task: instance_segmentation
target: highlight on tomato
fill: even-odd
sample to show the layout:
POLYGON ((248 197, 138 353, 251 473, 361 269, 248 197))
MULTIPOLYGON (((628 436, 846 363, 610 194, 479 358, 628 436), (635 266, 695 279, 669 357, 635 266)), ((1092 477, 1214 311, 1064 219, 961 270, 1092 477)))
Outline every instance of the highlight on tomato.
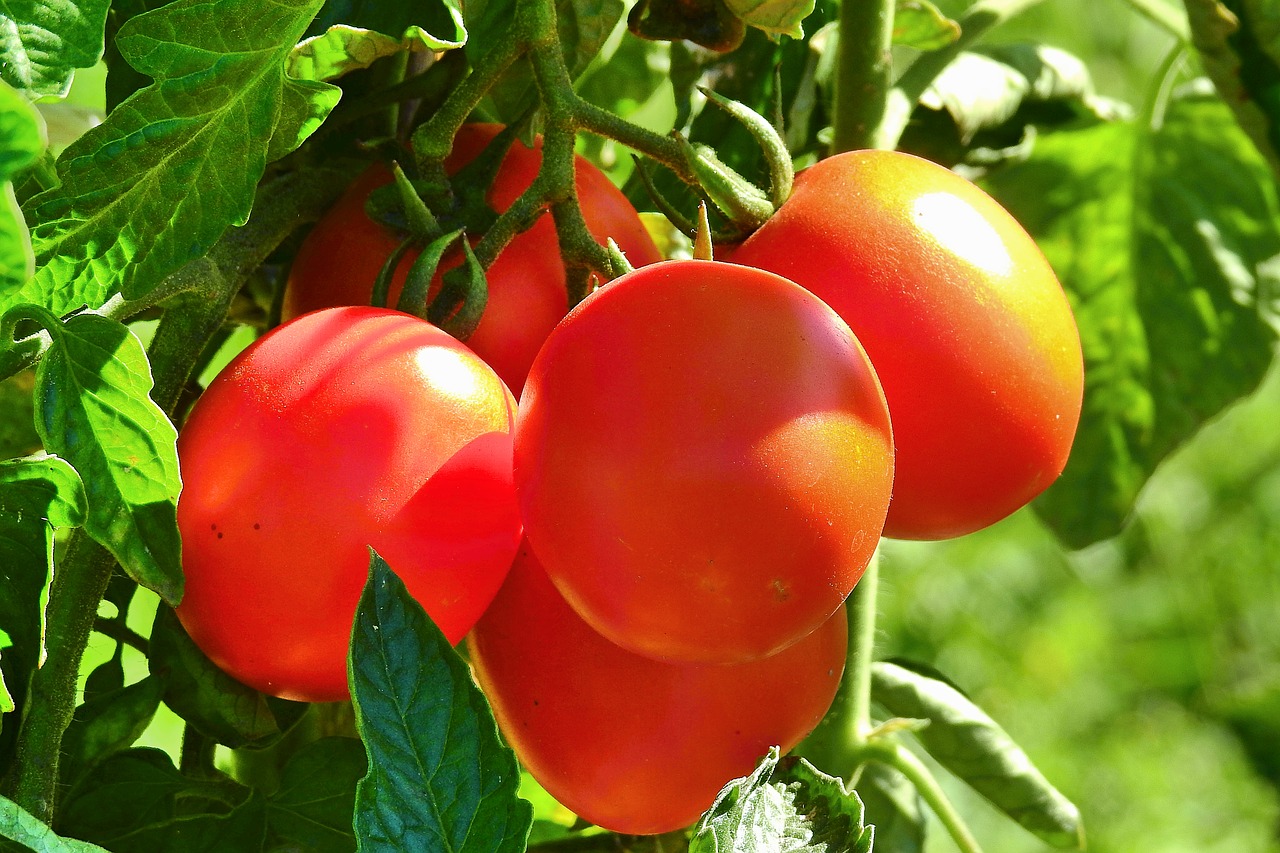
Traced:
POLYGON ((618 648, 590 628, 563 600, 530 549, 523 546, 498 596, 466 640, 472 663, 502 732, 527 771, 559 802, 586 820, 616 832, 643 834, 667 832, 692 824, 729 780, 748 774, 772 745, 788 751, 815 727, 831 705, 844 668, 848 623, 843 607, 810 634, 776 656, 729 666, 661 662, 618 648))
POLYGON ((197 401, 179 435, 178 450, 184 485, 177 508, 187 589, 177 613, 192 638, 217 665, 242 682, 271 695, 308 702, 347 699, 347 649, 358 596, 366 578, 370 546, 386 559, 453 644, 461 640, 499 589, 520 540, 520 526, 510 468, 515 401, 496 374, 466 346, 424 320, 392 310, 344 306, 312 313, 280 326, 249 346, 215 378, 197 401))
MULTIPOLYGON (((526 231, 513 238, 486 274, 490 294, 481 321, 466 343, 492 367, 515 394, 519 395, 530 364, 543 340, 568 309, 565 279, 554 223, 545 213, 526 231)), ((368 217, 364 204, 374 190, 393 181, 389 168, 376 163, 359 176, 304 240, 292 265, 283 301, 283 320, 323 307, 369 303, 377 273, 406 236, 368 217)), ((635 267, 662 259, 633 206, 607 176, 583 157, 576 158, 576 191, 588 229, 602 244, 612 237, 635 267)), ((533 183, 541 163, 541 140, 532 148, 513 142, 486 197, 494 211, 503 212, 533 183)), ((495 124, 466 124, 460 129, 445 168, 452 175, 476 158, 503 128, 495 124)), ((410 250, 397 269, 390 286, 387 305, 394 307, 417 250, 410 250)), ((456 254, 445 259, 442 271, 458 263, 456 254)), ((440 283, 437 275, 431 297, 440 283)))
POLYGON ((819 299, 785 278, 744 266, 691 259, 651 265, 620 277, 586 297, 551 333, 533 365, 522 397, 515 438, 515 479, 528 541, 558 588, 586 622, 613 642, 637 654, 673 661, 731 663, 773 655, 817 628, 839 608, 864 571, 881 534, 892 482, 893 453, 888 412, 872 366, 847 325, 819 299))
POLYGON ((788 277, 820 297, 848 322, 869 355, 882 384, 893 422, 897 472, 884 535, 912 539, 941 539, 962 535, 992 524, 1028 503, 1057 478, 1066 464, 1082 407, 1083 363, 1079 337, 1070 306, 1056 275, 1032 239, 1009 213, 974 184, 936 164, 905 153, 857 150, 823 160, 798 175, 792 195, 769 221, 744 242, 730 259, 788 277))

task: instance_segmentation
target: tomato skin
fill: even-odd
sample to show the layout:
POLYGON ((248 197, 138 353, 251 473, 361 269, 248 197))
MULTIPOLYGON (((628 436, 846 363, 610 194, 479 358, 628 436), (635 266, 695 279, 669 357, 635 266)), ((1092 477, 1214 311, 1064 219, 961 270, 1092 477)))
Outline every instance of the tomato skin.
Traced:
POLYGON ((639 269, 602 287, 577 306, 552 333, 533 364, 522 399, 515 440, 516 485, 528 540, 560 591, 588 624, 620 646, 655 659, 715 663, 739 662, 774 654, 816 628, 838 608, 860 577, 879 539, 890 493, 893 463, 888 413, 872 367, 848 328, 827 306, 793 283, 763 271, 710 261, 670 261, 639 269))
POLYGON ((975 185, 943 167, 908 154, 882 151, 857 151, 830 157, 799 174, 792 197, 730 259, 788 276, 827 302, 848 322, 868 352, 883 385, 893 421, 897 465, 885 536, 912 539, 941 539, 963 535, 996 522, 1029 502, 1055 480, 1066 464, 1080 414, 1083 390, 1083 363, 1077 327, 1061 285, 1036 244, 1012 216, 975 185))
MULTIPOLYGON (((518 396, 533 358, 545 337, 567 311, 567 293, 554 224, 549 215, 542 215, 530 229, 513 239, 488 271, 489 297, 482 320, 467 342, 518 396)), ((370 192, 392 181, 390 169, 377 163, 360 176, 304 240, 292 266, 281 312, 285 320, 317 308, 369 303, 376 275, 404 236, 368 218, 364 208, 370 192)), ((588 229, 602 242, 612 236, 635 266, 662 259, 633 207, 607 177, 581 156, 576 161, 576 188, 588 229)), ((506 210, 534 181, 541 162, 540 141, 535 149, 514 141, 487 196, 490 204, 498 213, 506 210)), ((461 127, 445 169, 452 174, 470 162, 503 129, 497 124, 471 124, 461 127)), ((417 251, 410 251, 397 269, 388 294, 388 306, 394 307, 417 251)), ((455 253, 441 265, 447 269, 459 261, 455 253)))
POLYGON ((495 374, 460 342, 423 320, 398 312, 360 306, 317 311, 278 327, 243 351, 212 383, 196 403, 178 438, 184 485, 177 508, 187 589, 177 613, 194 640, 215 663, 239 680, 269 694, 309 702, 347 699, 346 657, 352 621, 373 547, 392 565, 452 643, 461 640, 497 591, 519 542, 520 528, 510 469, 514 400, 495 374))
POLYGON ((562 599, 529 549, 523 546, 500 592, 467 639, 472 664, 503 733, 524 766, 559 802, 588 821, 619 833, 650 834, 675 830, 693 823, 729 780, 748 774, 773 744, 790 751, 822 718, 833 700, 844 666, 848 623, 842 607, 812 633, 774 657, 730 666, 665 663, 629 653, 592 631, 562 599))

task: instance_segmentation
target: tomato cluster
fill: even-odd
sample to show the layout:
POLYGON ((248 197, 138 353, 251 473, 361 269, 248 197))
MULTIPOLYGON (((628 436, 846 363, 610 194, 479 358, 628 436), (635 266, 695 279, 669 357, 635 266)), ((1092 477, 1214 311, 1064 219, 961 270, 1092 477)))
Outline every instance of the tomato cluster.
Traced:
MULTIPOLYGON (((370 545, 381 553, 453 643, 467 635, 474 670, 505 736, 532 775, 575 813, 611 830, 646 834, 692 823, 728 779, 748 773, 769 746, 793 747, 827 712, 843 670, 847 629, 843 605, 883 535, 930 538, 958 535, 996 521, 1034 497, 1062 470, 1080 410, 1082 371, 1078 336, 1062 289, 1028 235, 981 191, 941 167, 899 153, 860 152, 830 158, 801 174, 791 199, 725 263, 697 260, 655 262, 608 283, 568 311, 554 229, 545 218, 511 244, 488 273, 491 301, 468 347, 414 316, 384 309, 328 306, 368 301, 373 279, 402 238, 364 215, 364 199, 389 175, 376 169, 359 179, 299 252, 285 298, 288 321, 249 347, 208 387, 179 436, 185 488, 179 507, 188 590, 179 614, 196 642, 227 672, 267 693, 316 701, 346 696, 346 644, 370 545)), ((593 233, 619 241, 635 262, 658 258, 634 211, 594 167, 578 163, 577 187, 593 233)), ((540 154, 517 144, 509 152, 488 199, 501 210, 534 179, 540 154)), ((451 170, 482 149, 496 128, 465 128, 451 170)))

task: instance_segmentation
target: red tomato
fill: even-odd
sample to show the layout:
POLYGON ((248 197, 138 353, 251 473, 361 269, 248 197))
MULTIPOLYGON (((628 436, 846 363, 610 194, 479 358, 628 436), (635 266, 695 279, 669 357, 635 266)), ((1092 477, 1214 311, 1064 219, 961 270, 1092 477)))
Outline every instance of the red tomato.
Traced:
POLYGON ((386 559, 452 642, 460 641, 496 593, 518 545, 520 528, 510 469, 514 401, 495 373, 464 345, 423 320, 399 312, 349 306, 312 313, 281 326, 252 344, 218 375, 195 405, 177 441, 184 484, 178 507, 187 590, 177 613, 194 640, 216 664, 244 683, 276 696, 307 701, 333 701, 348 697, 346 661, 351 625, 373 547, 386 559))
POLYGON ((889 499, 893 465, 888 413, 872 367, 848 327, 822 302, 788 280, 748 267, 705 261, 672 261, 645 267, 607 284, 578 305, 552 333, 531 368, 518 417, 515 444, 516 484, 529 543, 569 602, 595 630, 633 652, 660 659, 724 663, 760 658, 786 648, 830 617, 858 581, 879 539, 889 499))
POLYGON ((730 259, 771 271, 796 281, 832 306, 851 325, 875 366, 890 407, 897 455, 894 491, 885 531, 886 536, 917 539, 950 538, 985 527, 1023 506, 1052 483, 1066 463, 1081 410, 1084 366, 1077 329, 1061 284, 1033 240, 1004 208, 971 183, 937 164, 904 153, 859 151, 828 158, 800 174, 791 198, 730 259))
POLYGON ((815 727, 831 705, 845 664, 847 621, 843 607, 812 633, 776 656, 732 666, 663 663, 627 652, 592 631, 561 598, 528 548, 522 548, 502 589, 467 640, 477 678, 491 704, 501 730, 525 768, 563 805, 587 820, 615 832, 646 834, 675 830, 693 823, 730 779, 746 775, 773 744, 788 751, 815 727))
MULTIPOLYGON (((511 241, 488 272, 489 297, 481 322, 466 343, 499 374, 518 396, 538 347, 567 310, 567 293, 554 222, 545 214, 528 230, 511 241)), ((364 205, 371 191, 392 181, 390 170, 378 163, 362 174, 305 239, 292 266, 282 309, 284 320, 323 307, 369 303, 376 274, 405 236, 367 218, 364 205)), ((576 187, 587 226, 602 243, 612 236, 634 266, 660 261, 660 255, 632 206, 603 173, 581 157, 577 158, 576 187)), ((517 141, 511 147, 488 195, 489 204, 498 212, 505 211, 533 182, 541 163, 540 148, 528 149, 517 141)), ((500 125, 474 124, 462 127, 445 168, 452 174, 470 162, 502 130, 500 125)), ((408 271, 418 252, 410 251, 398 269, 389 292, 388 305, 394 307, 408 271)), ((456 257, 442 265, 447 268, 457 263, 456 257)))

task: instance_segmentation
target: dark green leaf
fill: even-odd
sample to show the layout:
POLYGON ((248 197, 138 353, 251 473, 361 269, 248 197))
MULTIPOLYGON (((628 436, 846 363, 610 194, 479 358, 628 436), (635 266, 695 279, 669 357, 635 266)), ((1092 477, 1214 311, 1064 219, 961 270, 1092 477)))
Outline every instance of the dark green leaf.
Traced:
POLYGON ((1235 114, 1241 126, 1274 170, 1280 174, 1280 40, 1277 35, 1280 24, 1280 8, 1264 0, 1185 0, 1193 42, 1200 54, 1204 68, 1235 114))
POLYGON ((117 642, 112 657, 98 666, 86 677, 84 691, 85 702, 87 703, 97 697, 109 694, 124 687, 125 674, 123 667, 123 643, 117 642))
POLYGON ((8 799, 0 797, 0 838, 18 842, 36 853, 109 853, 102 848, 84 841, 62 838, 56 835, 52 829, 8 799))
POLYGON ((128 748, 143 734, 159 706, 164 689, 163 684, 152 675, 135 683, 90 699, 78 707, 63 739, 63 752, 59 767, 64 784, 71 785, 98 763, 111 755, 128 748))
POLYGON ((369 771, 357 789, 355 828, 360 851, 445 850, 481 853, 523 852, 532 819, 532 807, 516 795, 519 777, 514 755, 501 741, 492 716, 467 667, 385 562, 375 554, 355 618, 348 671, 358 727, 369 757, 369 771))
POLYGON ((1271 361, 1278 320, 1277 289, 1280 284, 1280 200, 1272 175, 1221 102, 1208 96, 1175 99, 1154 132, 1144 123, 1115 123, 1041 136, 1029 160, 994 172, 985 185, 1035 236, 1069 292, 1081 332, 1086 364, 1084 413, 1064 477, 1036 503, 1041 513, 1067 543, 1079 547, 1114 534, 1128 515, 1140 488, 1159 462, 1209 418, 1256 387, 1271 361))
POLYGON ((956 22, 948 18, 932 3, 927 0, 896 0, 895 7, 893 43, 921 50, 935 50, 955 42, 960 37, 960 27, 956 22))
POLYGON ((781 760, 775 746, 751 775, 731 782, 720 792, 711 807, 694 828, 688 853, 845 853, 869 853, 874 830, 863 823, 863 805, 855 794, 847 790, 842 780, 824 774, 802 759, 781 760))
POLYGON ((268 827, 274 837, 299 849, 321 853, 344 853, 357 849, 353 828, 354 801, 357 783, 367 773, 368 765, 362 743, 356 738, 330 737, 306 745, 292 757, 284 769, 279 790, 268 800, 268 827))
POLYGON ((124 325, 99 315, 84 312, 62 323, 48 317, 45 324, 55 341, 37 369, 38 428, 45 447, 70 461, 85 479, 88 502, 87 531, 107 548, 131 577, 173 603, 181 598, 180 538, 176 524, 176 501, 180 488, 175 428, 149 396, 153 384, 150 367, 141 343, 124 325))
POLYGON ((251 0, 225 0, 214 5, 200 0, 178 1, 127 21, 115 40, 125 59, 157 82, 133 95, 64 152, 58 164, 61 186, 37 196, 26 206, 38 265, 35 278, 20 290, 0 294, 0 310, 19 302, 35 302, 59 315, 87 304, 96 308, 117 290, 134 299, 148 293, 167 275, 207 251, 230 225, 246 222, 265 164, 291 151, 314 130, 337 102, 338 90, 326 84, 286 78, 284 62, 319 6, 319 0, 287 0, 266 4, 251 0))
POLYGON ((0 80, 21 91, 31 100, 48 95, 64 95, 68 89, 75 69, 92 67, 102 54, 105 17, 110 4, 108 0, 7 0, 0 8, 0 70, 0 80))
POLYGON ((987 714, 950 685, 890 663, 877 662, 872 669, 872 699, 898 717, 928 720, 930 724, 915 731, 916 737, 932 757, 1031 832, 1056 847, 1083 847, 1083 830, 1078 809, 1043 777, 1020 747, 987 714))
POLYGON ((76 471, 66 462, 54 456, 42 455, 0 463, 0 624, 11 645, 3 651, 3 672, 0 681, 0 705, 6 734, 0 741, 0 771, 8 764, 13 732, 9 714, 23 707, 29 679, 41 657, 43 641, 43 615, 41 595, 50 573, 54 528, 80 525, 85 515, 84 490, 76 471))
MULTIPOLYGON (((19 173, 36 162, 45 146, 38 115, 19 93, 4 82, 0 82, 0 292, 19 288, 34 272, 34 259, 26 227, 14 195, 12 182, 19 173)), ((3 13, 0 13, 0 31, 3 30, 3 13)))
POLYGON ((294 725, 306 711, 307 704, 269 697, 235 680, 210 661, 188 636, 172 610, 162 606, 157 612, 150 643, 150 664, 152 673, 160 676, 166 683, 165 702, 181 717, 206 736, 231 748, 268 746, 294 725))
POLYGON ((912 783, 894 769, 883 764, 873 762, 865 765, 857 781, 856 790, 864 805, 865 821, 875 826, 875 848, 880 853, 923 853, 925 845, 927 817, 923 801, 912 783))

